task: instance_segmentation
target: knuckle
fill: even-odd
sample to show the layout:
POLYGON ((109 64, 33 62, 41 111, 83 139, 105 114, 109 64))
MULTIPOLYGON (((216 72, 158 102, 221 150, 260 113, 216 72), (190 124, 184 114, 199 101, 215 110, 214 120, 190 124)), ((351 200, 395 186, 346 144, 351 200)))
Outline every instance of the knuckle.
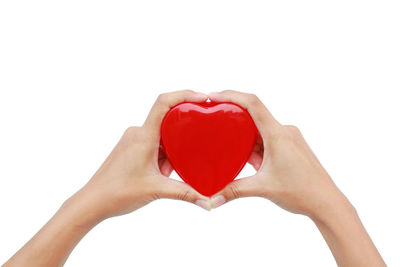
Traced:
POLYGON ((232 184, 229 188, 230 193, 234 199, 239 198, 241 196, 240 191, 236 185, 234 184, 232 184))
POLYGON ((188 190, 184 190, 184 191, 178 194, 178 196, 177 196, 179 200, 185 201, 189 201, 190 199, 190 191, 188 190))
POLYGON ((302 135, 301 132, 297 126, 291 125, 286 125, 285 128, 292 137, 298 137, 302 135))
POLYGON ((298 127, 293 125, 286 125, 285 127, 289 130, 296 133, 299 133, 300 131, 298 127))
POLYGON ((124 134, 130 136, 135 135, 136 133, 139 129, 139 127, 135 126, 131 126, 126 129, 124 134))
POLYGON ((156 102, 162 105, 166 104, 168 103, 169 95, 168 93, 164 93, 160 94, 157 98, 157 101, 156 102))
POLYGON ((247 96, 247 100, 249 104, 249 105, 254 106, 255 106, 259 105, 260 101, 258 97, 254 94, 248 94, 247 96))

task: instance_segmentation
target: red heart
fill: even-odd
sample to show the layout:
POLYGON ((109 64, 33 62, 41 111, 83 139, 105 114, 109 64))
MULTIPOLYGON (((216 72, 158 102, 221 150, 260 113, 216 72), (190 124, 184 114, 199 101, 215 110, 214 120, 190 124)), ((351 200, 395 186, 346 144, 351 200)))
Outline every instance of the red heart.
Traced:
POLYGON ((161 130, 161 141, 168 159, 175 170, 182 179, 203 195, 210 196, 221 190, 237 176, 246 163, 252 151, 257 135, 257 130, 251 117, 245 109, 233 103, 222 103, 204 102, 202 103, 181 103, 170 109, 163 119, 161 130))

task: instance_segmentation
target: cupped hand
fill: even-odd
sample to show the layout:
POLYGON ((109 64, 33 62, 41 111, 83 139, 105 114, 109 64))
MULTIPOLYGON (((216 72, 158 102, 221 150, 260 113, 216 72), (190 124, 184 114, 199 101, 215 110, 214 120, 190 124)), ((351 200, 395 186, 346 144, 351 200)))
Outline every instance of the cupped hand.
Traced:
POLYGON ((170 108, 178 103, 187 101, 194 102, 202 102, 207 99, 207 95, 187 90, 160 95, 156 101, 142 127, 129 127, 111 153, 99 169, 90 180, 73 198, 79 198, 80 203, 90 206, 89 210, 102 218, 128 213, 143 206, 152 201, 161 198, 178 199, 194 203, 206 209, 210 209, 209 198, 201 195, 185 183, 168 178, 172 171, 172 167, 166 158, 163 150, 160 145, 160 128, 163 117, 170 108))
POLYGON ((217 207, 231 200, 242 197, 254 196, 265 197, 290 212, 303 214, 311 217, 318 216, 331 205, 346 201, 346 199, 336 186, 308 145, 296 126, 283 126, 276 120, 258 98, 254 95, 229 90, 218 93, 211 93, 209 96, 212 101, 219 102, 232 102, 240 105, 248 110, 256 125, 260 135, 257 141, 252 154, 248 161, 258 172, 253 176, 235 180, 212 198, 212 207, 217 207))

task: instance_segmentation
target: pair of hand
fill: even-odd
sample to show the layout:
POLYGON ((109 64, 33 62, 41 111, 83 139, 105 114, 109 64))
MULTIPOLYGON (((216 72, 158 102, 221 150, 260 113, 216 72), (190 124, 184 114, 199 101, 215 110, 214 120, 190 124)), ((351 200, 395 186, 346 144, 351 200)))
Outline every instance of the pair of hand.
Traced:
POLYGON ((383 260, 362 224, 355 210, 351 204, 335 185, 306 143, 298 129, 293 126, 284 126, 278 123, 256 96, 233 91, 226 91, 207 95, 190 91, 179 91, 159 96, 143 126, 128 128, 117 145, 99 169, 85 186, 65 202, 49 222, 3 266, 62 266, 75 246, 93 227, 106 218, 127 213, 139 208, 156 199, 163 198, 172 198, 191 202, 209 210, 236 198, 250 196, 266 197, 288 211, 307 215, 313 220, 325 239, 339 266, 344 267, 386 266, 383 260), (255 175, 232 182, 211 198, 204 197, 187 184, 167 178, 173 170, 160 147, 160 128, 163 117, 171 107, 181 102, 203 102, 208 98, 216 102, 234 102, 247 109, 255 122, 260 135, 248 162, 258 171, 255 175))
POLYGON ((128 128, 117 145, 100 168, 91 179, 74 197, 83 198, 94 215, 100 220, 113 216, 128 213, 143 206, 152 201, 161 198, 179 199, 193 203, 208 210, 215 208, 229 201, 240 197, 257 196, 269 199, 286 210, 314 217, 323 215, 323 211, 329 206, 334 206, 338 200, 345 202, 345 198, 340 192, 308 146, 298 129, 293 126, 284 126, 274 119, 268 110, 255 95, 247 94, 233 91, 225 91, 208 95, 187 90, 160 95, 151 110, 143 126, 128 128), (211 198, 204 197, 198 193, 187 184, 168 178, 173 169, 160 148, 160 128, 163 117, 173 105, 183 102, 203 102, 208 98, 216 102, 233 102, 248 110, 258 129, 260 136, 248 161, 258 172, 253 176, 236 180, 211 198))

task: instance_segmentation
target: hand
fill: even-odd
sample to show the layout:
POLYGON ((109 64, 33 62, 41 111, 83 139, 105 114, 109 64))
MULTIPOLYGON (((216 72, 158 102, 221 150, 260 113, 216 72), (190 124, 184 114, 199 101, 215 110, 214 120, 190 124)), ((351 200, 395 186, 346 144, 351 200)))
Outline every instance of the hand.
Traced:
POLYGON ((284 126, 274 119, 272 115, 256 96, 233 91, 224 91, 220 93, 213 93, 209 95, 210 99, 217 102, 234 102, 248 110, 256 125, 260 135, 257 141, 252 154, 249 159, 249 163, 253 165, 257 171, 254 176, 236 180, 214 196, 211 201, 214 208, 239 197, 256 196, 265 197, 290 212, 303 214, 312 217, 321 215, 327 207, 341 203, 346 202, 346 199, 336 186, 328 174, 324 169, 305 141, 299 130, 294 126, 284 126))
POLYGON ((128 213, 143 206, 152 201, 161 198, 167 198, 178 199, 194 203, 209 210, 209 199, 201 195, 185 183, 167 178, 172 173, 172 168, 160 146, 160 128, 163 117, 172 106, 184 101, 201 102, 207 100, 207 95, 186 90, 160 95, 152 108, 148 117, 142 127, 129 127, 125 132, 117 145, 99 169, 90 180, 74 197, 79 197, 82 202, 92 205, 90 210, 102 218, 128 213))
POLYGON ((232 91, 223 91, 225 92, 209 94, 210 99, 217 102, 225 101, 237 103, 248 110, 256 125, 260 135, 255 145, 254 150, 248 161, 255 167, 257 172, 254 176, 236 180, 214 196, 211 201, 213 207, 217 207, 232 199, 249 196, 258 196, 267 198, 288 211, 309 216, 317 226, 327 243, 339 267, 347 267, 386 266, 386 265, 362 224, 355 209, 347 199, 336 186, 307 144, 299 130, 293 126, 283 126, 277 122, 256 96, 232 91))
POLYGON ((170 107, 184 101, 201 102, 207 99, 206 95, 189 91, 183 91, 160 95, 143 126, 129 128, 104 163, 87 184, 64 204, 44 227, 3 266, 61 266, 76 245, 90 229, 105 218, 130 212, 158 198, 170 198, 186 200, 207 209, 212 205, 216 207, 232 199, 247 196, 260 196, 268 198, 287 210, 317 218, 316 223, 332 251, 339 266, 386 266, 362 225, 356 213, 352 211, 337 213, 338 209, 331 209, 325 207, 345 207, 337 203, 349 203, 335 185, 305 142, 299 131, 294 126, 281 126, 255 96, 232 91, 210 94, 212 101, 228 101, 237 103, 248 110, 258 128, 260 135, 249 161, 258 171, 256 175, 235 181, 213 197, 212 201, 198 193, 186 184, 167 178, 171 172, 172 168, 159 145, 161 121, 170 107), (325 220, 321 219, 326 210, 336 210, 325 220))
POLYGON ((163 117, 172 106, 184 101, 201 102, 207 100, 207 95, 187 90, 160 95, 152 108, 148 117, 142 127, 131 127, 127 129, 117 145, 99 169, 85 186, 63 204, 57 212, 41 230, 11 258, 3 266, 62 266, 75 246, 93 227, 106 218, 131 212, 158 198, 167 198, 178 199, 194 203, 209 210, 210 206, 209 198, 204 197, 186 184, 167 178, 173 170, 160 145, 160 128, 163 117))

